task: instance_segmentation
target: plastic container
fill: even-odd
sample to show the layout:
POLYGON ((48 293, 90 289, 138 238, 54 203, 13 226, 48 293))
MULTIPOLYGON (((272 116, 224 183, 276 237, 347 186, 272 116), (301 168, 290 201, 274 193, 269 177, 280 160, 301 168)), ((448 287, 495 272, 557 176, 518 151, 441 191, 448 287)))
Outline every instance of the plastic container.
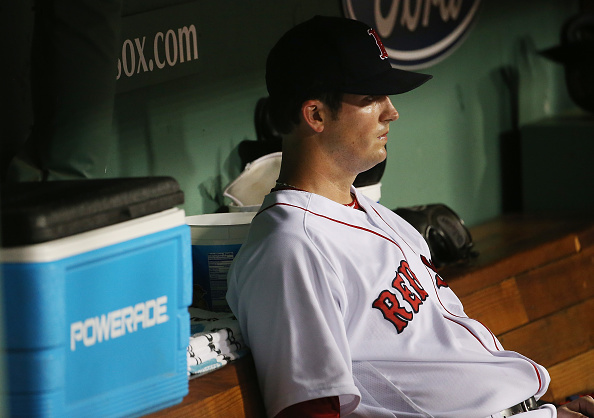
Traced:
POLYGON ((223 195, 232 200, 229 206, 230 212, 257 211, 261 205, 265 197, 275 185, 280 172, 280 168, 282 159, 282 152, 277 152, 265 155, 247 164, 242 173, 225 188, 223 195))
POLYGON ((229 212, 235 213, 238 212, 258 212, 262 204, 243 206, 239 206, 233 203, 228 204, 229 212))
POLYGON ((227 289, 227 273, 233 259, 239 250, 248 233, 251 221, 257 212, 237 212, 231 213, 210 214, 189 216, 185 219, 191 230, 193 273, 193 306, 220 312, 230 311, 225 298, 227 289))
MULTIPOLYGON (((190 233, 183 210, 176 208, 161 209, 180 199, 163 200, 162 182, 124 180, 108 181, 118 191, 105 191, 106 183, 90 181, 84 184, 95 200, 93 205, 87 205, 81 196, 47 194, 44 187, 24 185, 7 193, 3 188, 3 227, 10 214, 21 214, 21 226, 25 231, 18 237, 3 235, 3 247, 1 251, 6 363, 8 371, 8 399, 11 416, 44 417, 97 417, 140 416, 180 402, 188 392, 186 349, 189 341, 189 316, 187 308, 191 301, 191 268, 190 233), (104 222, 106 213, 118 213, 130 220, 104 222), (103 223, 108 225, 88 230, 83 221, 85 206, 90 224, 103 223), (53 239, 56 230, 84 231, 53 239), (31 244, 11 245, 6 243, 40 241, 31 244)), ((68 184, 60 182, 46 187, 68 189, 68 184)))
POLYGON ((381 183, 375 183, 375 184, 359 187, 357 187, 357 190, 367 197, 371 199, 376 202, 379 202, 381 198, 381 183))

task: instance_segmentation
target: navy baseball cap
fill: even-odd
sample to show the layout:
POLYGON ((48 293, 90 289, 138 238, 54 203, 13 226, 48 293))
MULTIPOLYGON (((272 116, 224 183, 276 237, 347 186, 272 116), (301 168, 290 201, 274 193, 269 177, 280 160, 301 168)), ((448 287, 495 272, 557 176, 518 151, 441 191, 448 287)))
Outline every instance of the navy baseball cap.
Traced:
POLYGON ((369 95, 391 95, 405 93, 421 85, 433 77, 429 75, 392 68, 385 49, 377 33, 367 25, 359 21, 340 17, 316 16, 290 29, 284 34, 269 53, 266 66, 266 80, 268 92, 271 97, 289 94, 305 95, 322 91, 339 91, 345 93, 369 95))

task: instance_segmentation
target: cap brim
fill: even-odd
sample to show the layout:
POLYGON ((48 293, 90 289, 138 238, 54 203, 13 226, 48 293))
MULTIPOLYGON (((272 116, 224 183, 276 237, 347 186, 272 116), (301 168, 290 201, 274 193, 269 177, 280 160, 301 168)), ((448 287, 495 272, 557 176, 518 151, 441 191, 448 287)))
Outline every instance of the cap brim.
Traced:
POLYGON ((353 83, 343 88, 344 93, 371 95, 392 95, 405 93, 414 89, 420 86, 432 78, 434 76, 430 75, 393 68, 391 68, 386 71, 373 77, 353 83))

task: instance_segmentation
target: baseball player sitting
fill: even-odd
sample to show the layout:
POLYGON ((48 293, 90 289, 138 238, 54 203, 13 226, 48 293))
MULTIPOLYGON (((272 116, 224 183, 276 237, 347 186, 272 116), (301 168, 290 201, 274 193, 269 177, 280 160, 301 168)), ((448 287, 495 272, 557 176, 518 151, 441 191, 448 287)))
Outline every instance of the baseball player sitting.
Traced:
POLYGON ((234 261, 228 276, 228 302, 240 323, 243 336, 252 351, 267 411, 270 417, 425 417, 470 418, 518 416, 536 418, 594 416, 594 399, 585 396, 561 408, 536 402, 546 392, 550 379, 544 367, 517 353, 505 350, 488 328, 465 315, 462 305, 431 262, 429 247, 418 232, 393 212, 359 193, 352 185, 356 175, 385 160, 389 125, 400 117, 389 97, 422 86, 431 76, 391 68, 383 45, 374 31, 361 22, 339 18, 316 17, 289 30, 269 53, 266 76, 272 122, 283 137, 283 157, 279 180, 254 219, 248 237, 234 261))

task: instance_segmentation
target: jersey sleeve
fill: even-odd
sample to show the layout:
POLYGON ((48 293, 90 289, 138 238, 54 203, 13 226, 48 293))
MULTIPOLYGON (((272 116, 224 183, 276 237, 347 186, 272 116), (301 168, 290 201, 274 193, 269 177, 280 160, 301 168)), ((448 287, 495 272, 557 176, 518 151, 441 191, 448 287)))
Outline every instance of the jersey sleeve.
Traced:
POLYGON ((360 394, 353 381, 351 358, 341 308, 344 294, 333 268, 309 241, 306 234, 288 225, 270 235, 266 233, 267 227, 260 225, 261 236, 250 236, 257 244, 245 246, 237 256, 229 273, 229 283, 228 300, 240 323, 244 337, 253 354, 261 389, 269 415, 274 416, 288 406, 313 399, 336 396, 340 398, 341 410, 344 415, 354 410, 360 400, 360 394))

